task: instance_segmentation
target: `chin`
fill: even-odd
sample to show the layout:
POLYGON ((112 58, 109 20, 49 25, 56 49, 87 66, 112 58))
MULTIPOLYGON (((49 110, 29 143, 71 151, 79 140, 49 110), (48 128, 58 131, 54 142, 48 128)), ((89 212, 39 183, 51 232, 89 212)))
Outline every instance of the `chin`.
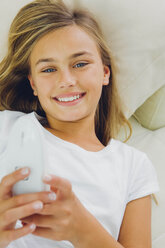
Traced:
POLYGON ((68 116, 64 116, 64 115, 60 118, 59 116, 58 119, 59 121, 70 122, 76 122, 81 120, 85 118, 87 116, 83 115, 79 116, 81 115, 78 116, 73 116, 75 117, 71 116, 71 114, 68 116))
POLYGON ((80 118, 64 118, 66 119, 62 118, 64 119, 59 119, 60 121, 67 122, 77 122, 85 118, 81 117, 78 117, 80 118))

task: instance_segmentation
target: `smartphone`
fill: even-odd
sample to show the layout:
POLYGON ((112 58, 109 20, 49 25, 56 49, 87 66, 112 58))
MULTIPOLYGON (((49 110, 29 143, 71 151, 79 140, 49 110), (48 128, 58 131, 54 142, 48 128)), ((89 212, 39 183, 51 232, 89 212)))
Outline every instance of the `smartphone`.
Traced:
POLYGON ((38 192, 47 190, 47 186, 43 182, 42 180, 44 172, 45 164, 45 152, 44 148, 43 135, 42 130, 38 129, 40 128, 33 120, 28 117, 24 116, 19 118, 14 124, 9 134, 8 142, 3 159, 5 169, 7 174, 11 173, 18 169, 25 167, 29 167, 31 172, 29 176, 23 180, 20 181, 14 185, 13 190, 13 195, 23 194, 30 193, 38 192))

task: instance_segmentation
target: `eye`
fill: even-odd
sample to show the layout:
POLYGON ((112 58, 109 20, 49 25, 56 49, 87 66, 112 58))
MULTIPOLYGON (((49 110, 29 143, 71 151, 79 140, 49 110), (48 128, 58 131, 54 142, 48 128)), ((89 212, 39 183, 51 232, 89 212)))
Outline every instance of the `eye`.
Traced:
POLYGON ((77 66, 78 68, 83 67, 89 63, 79 63, 74 66, 77 66))
POLYGON ((50 73, 55 71, 55 69, 53 68, 49 68, 44 70, 41 72, 50 73))

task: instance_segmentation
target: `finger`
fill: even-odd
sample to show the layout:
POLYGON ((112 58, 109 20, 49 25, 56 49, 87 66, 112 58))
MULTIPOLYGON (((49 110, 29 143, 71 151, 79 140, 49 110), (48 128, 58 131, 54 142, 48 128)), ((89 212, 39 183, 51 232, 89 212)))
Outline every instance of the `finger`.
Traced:
MULTIPOLYGON (((43 209, 40 211, 39 216, 53 216, 57 219, 65 216, 66 215, 70 214, 70 212, 67 208, 62 206, 62 204, 57 204, 56 206, 56 202, 55 204, 44 204, 43 209)), ((30 220, 31 216, 28 217, 22 218, 21 217, 21 221, 28 223, 32 220, 31 218, 30 220)), ((36 214, 32 216, 34 217, 32 218, 34 218, 39 215, 38 214, 36 214)), ((59 201, 58 203, 60 203, 59 201)))
POLYGON ((59 234, 55 233, 54 230, 53 230, 49 228, 37 227, 33 233, 33 235, 38 236, 49 239, 53 239, 54 240, 59 241, 65 238, 60 237, 59 234))
POLYGON ((0 222, 2 227, 5 227, 13 223, 19 219, 29 216, 36 213, 40 212, 43 207, 43 203, 40 201, 35 201, 35 202, 19 207, 7 210, 7 211, 0 215, 0 222))
POLYGON ((30 216, 26 218, 21 219, 21 221, 25 223, 29 223, 33 222, 37 227, 45 227, 49 228, 54 225, 55 219, 56 219, 55 217, 50 215, 48 216, 43 216, 38 214, 34 214, 36 215, 30 216))
POLYGON ((56 217, 57 218, 59 218, 65 215, 66 215, 65 212, 68 213, 69 213, 69 208, 68 210, 66 205, 65 207, 61 201, 57 201, 59 202, 55 202, 55 204, 45 204, 41 212, 40 211, 40 215, 52 215, 56 217))
POLYGON ((2 178, 0 185, 0 199, 6 199, 11 196, 11 192, 14 185, 16 183, 21 180, 22 180, 27 177, 30 173, 30 169, 27 167, 23 167, 25 168, 22 168, 18 170, 13 172, 14 173, 9 174, 6 176, 2 178))
POLYGON ((34 232, 34 231, 36 227, 34 223, 29 223, 29 224, 21 228, 15 229, 16 230, 7 231, 3 232, 3 237, 1 238, 1 242, 3 243, 7 243, 5 242, 9 243, 22 237, 33 232, 34 232))
POLYGON ((68 180, 61 177, 60 177, 53 175, 45 175, 43 179, 44 182, 51 185, 51 188, 52 190, 55 189, 57 194, 57 197, 61 199, 68 197, 69 197, 72 191, 72 186, 70 182, 68 180))
POLYGON ((43 191, 45 192, 41 192, 25 194, 14 196, 10 198, 5 201, 2 201, 1 204, 0 209, 0 213, 1 213, 9 209, 24 205, 31 202, 38 200, 42 201, 44 203, 50 203, 55 201, 56 199, 56 194, 53 192, 49 192, 43 191))

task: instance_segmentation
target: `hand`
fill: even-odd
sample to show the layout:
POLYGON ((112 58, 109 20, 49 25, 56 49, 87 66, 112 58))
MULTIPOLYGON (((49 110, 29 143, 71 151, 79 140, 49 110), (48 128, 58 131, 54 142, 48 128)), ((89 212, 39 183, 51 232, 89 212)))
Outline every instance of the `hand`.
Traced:
POLYGON ((8 246, 10 242, 11 242, 23 236, 33 232, 35 229, 35 225, 31 222, 27 225, 22 228, 14 229, 17 220, 37 213, 40 213, 42 209, 44 203, 48 203, 53 201, 49 199, 50 192, 43 192, 28 194, 24 194, 16 196, 12 196, 12 188, 14 184, 21 180, 25 178, 30 174, 30 170, 28 168, 24 168, 16 171, 8 175, 3 178, 0 184, 0 248, 4 248, 8 246))
POLYGON ((36 227, 35 232, 34 230, 33 235, 39 236, 50 239, 59 241, 62 240, 69 240, 72 244, 76 244, 81 236, 81 230, 82 225, 86 225, 88 220, 92 217, 89 212, 85 209, 73 192, 71 185, 69 181, 63 178, 52 175, 51 176, 49 181, 44 180, 45 183, 50 184, 51 190, 55 192, 57 197, 54 202, 48 204, 44 204, 44 206, 40 213, 26 218, 22 219, 25 223, 31 223, 31 222, 35 223, 36 227))

